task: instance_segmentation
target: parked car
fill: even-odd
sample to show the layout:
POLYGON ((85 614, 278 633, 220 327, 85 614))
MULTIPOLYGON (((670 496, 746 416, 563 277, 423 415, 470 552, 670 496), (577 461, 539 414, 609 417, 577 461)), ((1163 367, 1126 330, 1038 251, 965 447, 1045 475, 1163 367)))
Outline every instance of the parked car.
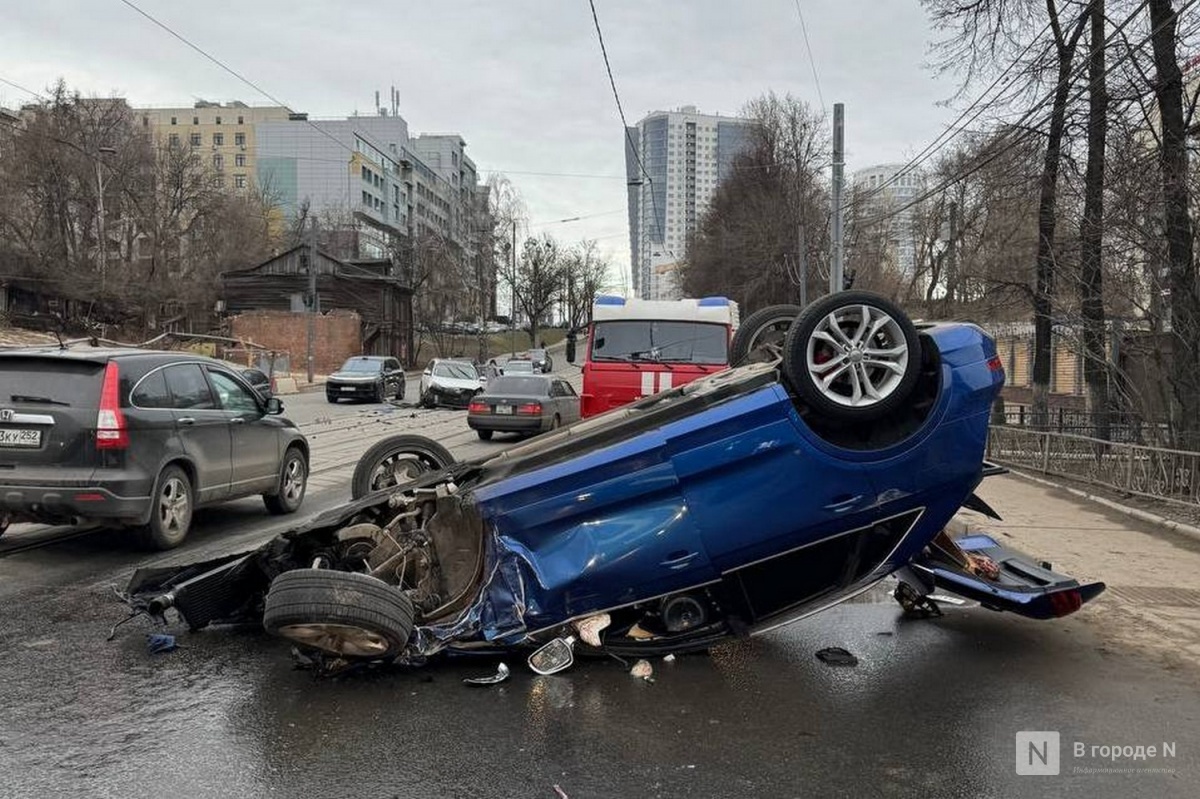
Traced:
POLYGON ((219 362, 187 353, 95 348, 33 348, 0 352, 0 517, 9 522, 69 523, 91 521, 133 527, 145 544, 161 550, 179 545, 186 537, 197 507, 260 493, 272 514, 294 513, 300 506, 307 486, 309 449, 305 436, 282 414, 283 406, 278 398, 263 399, 238 372, 219 362))
POLYGON ((339 399, 365 399, 375 402, 381 402, 390 398, 403 399, 406 391, 406 378, 402 367, 396 358, 380 356, 356 356, 349 359, 335 372, 326 378, 326 397, 328 402, 337 403, 339 399))
POLYGON ((529 435, 553 430, 580 419, 580 403, 578 395, 567 381, 540 375, 505 375, 494 379, 483 393, 472 399, 468 409, 468 426, 475 430, 481 440, 490 440, 495 432, 512 432, 529 435))
MULTIPOLYGON (((1005 376, 992 339, 971 323, 915 325, 892 302, 867 292, 845 291, 781 313, 792 320, 782 347, 739 347, 773 355, 640 400, 485 459, 456 463, 434 442, 406 435, 378 443, 356 468, 355 500, 249 553, 186 567, 139 571, 128 588, 134 606, 157 615, 173 605, 192 629, 223 619, 260 621, 268 632, 291 640, 328 669, 356 660, 420 664, 436 653, 540 646, 529 662, 541 674, 570 666, 574 649, 636 657, 705 649, 726 638, 771 630, 856 595, 891 574, 900 578, 895 596, 908 611, 934 610, 934 592, 953 592, 992 608, 1043 620, 1070 614, 1105 590, 1103 583, 1081 583, 1002 545, 985 533, 952 538, 944 528, 961 506, 995 514, 973 491, 986 475, 1002 471, 984 461, 989 415, 1005 376)), ((761 332, 743 325, 737 335, 754 338, 761 332)))
POLYGON ((545 374, 550 373, 553 369, 553 359, 545 349, 531 349, 526 353, 525 357, 532 361, 535 370, 545 374))
POLYGON ((485 381, 474 364, 465 360, 438 358, 429 362, 420 379, 420 404, 425 407, 447 406, 457 408, 466 408, 474 396, 483 391, 485 381))
POLYGON ((537 374, 538 370, 532 360, 524 357, 514 357, 506 361, 502 368, 503 375, 530 375, 537 374))
POLYGON ((274 380, 261 370, 253 367, 246 367, 226 361, 221 361, 221 363, 241 375, 264 400, 274 396, 274 380))

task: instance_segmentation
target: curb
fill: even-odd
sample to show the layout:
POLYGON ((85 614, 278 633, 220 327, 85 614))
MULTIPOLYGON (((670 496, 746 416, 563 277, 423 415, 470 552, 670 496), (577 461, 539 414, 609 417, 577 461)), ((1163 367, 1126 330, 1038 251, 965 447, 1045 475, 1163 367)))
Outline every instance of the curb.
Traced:
POLYGON ((1200 543, 1200 528, 1184 523, 1171 520, 1157 514, 1124 505, 1100 496, 1090 494, 1082 490, 1016 470, 1010 468, 1009 473, 1022 479, 1047 487, 1060 489, 1080 498, 1088 500, 1130 517, 1152 524, 1194 540, 1200 543))

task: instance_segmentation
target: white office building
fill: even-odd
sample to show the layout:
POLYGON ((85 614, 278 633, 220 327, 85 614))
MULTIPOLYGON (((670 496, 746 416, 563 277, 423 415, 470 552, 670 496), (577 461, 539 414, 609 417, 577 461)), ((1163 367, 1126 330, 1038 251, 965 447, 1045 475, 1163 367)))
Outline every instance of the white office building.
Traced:
POLYGON ((748 145, 751 121, 741 118, 698 113, 694 106, 684 106, 675 111, 655 111, 627 130, 626 151, 632 278, 635 295, 645 299, 677 299, 682 296, 677 279, 677 271, 684 257, 689 235, 694 232, 718 185, 729 174, 734 158, 748 145))
POLYGON ((850 224, 884 225, 888 247, 900 274, 907 278, 914 274, 916 266, 916 253, 914 224, 917 206, 913 201, 926 190, 926 177, 918 168, 904 171, 908 164, 892 163, 876 165, 857 170, 852 175, 851 183, 855 207, 850 224))

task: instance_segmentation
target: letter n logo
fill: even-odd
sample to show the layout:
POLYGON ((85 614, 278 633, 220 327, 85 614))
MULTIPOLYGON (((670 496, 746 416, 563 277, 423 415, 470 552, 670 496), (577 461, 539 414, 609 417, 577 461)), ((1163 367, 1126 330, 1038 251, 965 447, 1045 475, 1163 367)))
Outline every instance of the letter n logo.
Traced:
POLYGON ((1060 771, 1060 733, 1056 731, 1021 731, 1016 733, 1015 743, 1016 753, 1016 774, 1024 776, 1037 775, 1058 775, 1060 771))

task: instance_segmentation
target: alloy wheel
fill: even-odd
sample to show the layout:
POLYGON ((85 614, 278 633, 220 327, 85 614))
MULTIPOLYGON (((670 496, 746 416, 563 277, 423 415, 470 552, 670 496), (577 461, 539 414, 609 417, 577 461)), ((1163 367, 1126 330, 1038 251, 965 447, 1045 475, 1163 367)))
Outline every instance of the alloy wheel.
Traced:
POLYGON ((837 309, 819 321, 809 337, 806 348, 806 365, 820 393, 829 400, 842 406, 860 408, 877 404, 895 392, 905 376, 909 360, 909 352, 902 327, 892 316, 868 304, 859 304, 837 309))

